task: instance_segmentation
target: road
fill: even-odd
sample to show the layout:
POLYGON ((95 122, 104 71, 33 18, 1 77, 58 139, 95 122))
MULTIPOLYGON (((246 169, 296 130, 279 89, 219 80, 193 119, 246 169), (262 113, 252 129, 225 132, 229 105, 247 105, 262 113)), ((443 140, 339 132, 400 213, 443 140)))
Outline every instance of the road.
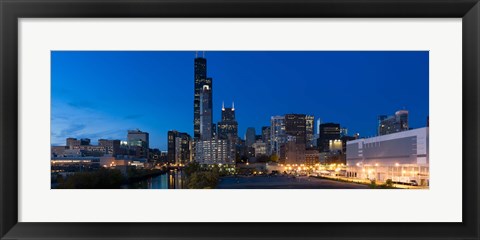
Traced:
POLYGON ((354 183, 338 182, 338 181, 308 177, 298 177, 294 178, 287 176, 243 176, 239 177, 231 176, 226 177, 222 177, 217 188, 220 189, 368 189, 369 187, 365 185, 354 183))

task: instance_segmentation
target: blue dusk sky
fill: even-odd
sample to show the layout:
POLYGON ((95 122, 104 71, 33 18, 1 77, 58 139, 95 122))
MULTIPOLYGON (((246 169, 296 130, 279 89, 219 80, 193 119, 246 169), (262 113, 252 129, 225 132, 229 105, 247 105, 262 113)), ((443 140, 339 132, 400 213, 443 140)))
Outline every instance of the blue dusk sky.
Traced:
MULTIPOLYGON (((410 128, 425 127, 429 110, 429 51, 216 51, 206 52, 207 64, 207 75, 213 78, 214 123, 220 121, 222 100, 228 108, 235 101, 236 116, 239 126, 239 136, 243 138, 247 127, 255 127, 257 134, 261 134, 261 127, 270 125, 270 116, 291 113, 311 114, 323 122, 336 122, 347 128, 350 135, 357 133, 364 137, 376 135, 378 114, 393 115, 395 111, 402 109, 409 110, 410 128)), ((175 129, 193 135, 194 52, 190 51, 52 51, 51 56, 51 96, 52 100, 51 131, 52 145, 65 145, 66 137, 90 138, 94 144, 99 138, 125 140, 129 129, 139 129, 150 133, 150 147, 167 150, 167 131, 175 129)))

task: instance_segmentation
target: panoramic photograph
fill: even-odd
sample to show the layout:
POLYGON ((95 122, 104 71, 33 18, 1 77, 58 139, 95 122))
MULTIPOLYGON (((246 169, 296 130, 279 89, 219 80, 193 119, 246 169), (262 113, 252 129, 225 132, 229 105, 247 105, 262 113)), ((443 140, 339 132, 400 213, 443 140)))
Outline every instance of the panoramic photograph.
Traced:
POLYGON ((202 51, 51 51, 51 189, 286 189, 397 189, 424 190, 429 188, 429 51, 202 51))

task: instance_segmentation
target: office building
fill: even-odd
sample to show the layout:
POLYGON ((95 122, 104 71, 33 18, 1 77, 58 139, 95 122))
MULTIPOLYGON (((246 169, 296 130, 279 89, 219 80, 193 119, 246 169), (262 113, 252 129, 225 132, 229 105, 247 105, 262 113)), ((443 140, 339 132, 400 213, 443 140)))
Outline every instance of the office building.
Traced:
POLYGON ((212 94, 211 89, 208 85, 204 85, 202 91, 200 95, 200 138, 202 141, 206 141, 211 140, 213 136, 212 135, 213 131, 212 130, 213 119, 212 104, 212 94))
POLYGON ((238 135, 238 124, 235 117, 235 109, 233 103, 231 108, 225 108, 224 104, 222 104, 222 111, 221 113, 222 121, 218 122, 217 126, 218 134, 218 139, 227 140, 232 143, 235 144, 237 143, 238 135))
POLYGON ((204 58, 197 55, 194 61, 194 139, 196 140, 200 139, 200 94, 202 90, 204 85, 206 85, 205 81, 207 77, 207 60, 204 58))
POLYGON ((305 125, 306 143, 306 147, 309 148, 313 148, 316 143, 313 143, 316 141, 314 137, 314 116, 308 115, 306 115, 305 118, 305 125))
POLYGON ((233 146, 230 144, 228 144, 226 140, 214 139, 203 141, 197 142, 195 158, 195 161, 203 165, 220 165, 218 164, 226 165, 230 165, 235 164, 235 157, 231 148, 233 146))
POLYGON ((321 120, 319 117, 316 122, 316 134, 319 135, 320 134, 320 130, 321 120))
POLYGON ((120 147, 120 140, 115 140, 99 139, 98 141, 98 145, 104 147, 105 149, 105 153, 110 155, 115 156, 119 154, 121 154, 120 147))
MULTIPOLYGON (((212 138, 216 138, 217 136, 217 124, 213 123, 212 124, 212 138)), ((212 120, 213 122, 213 119, 212 120)))
POLYGON ((69 149, 73 149, 74 146, 83 146, 90 145, 91 141, 90 139, 86 138, 76 139, 78 138, 67 138, 66 141, 66 145, 69 149))
MULTIPOLYGON (((285 117, 285 133, 287 136, 291 136, 295 137, 295 139, 296 143, 306 145, 307 140, 306 135, 306 115, 304 114, 286 114, 285 117)), ((313 128, 312 130, 312 135, 313 133, 313 128)))
POLYGON ((271 128, 268 126, 263 126, 262 129, 262 141, 265 143, 266 147, 266 154, 269 155, 271 154, 271 128))
POLYGON ((252 146, 252 147, 254 150, 255 157, 259 157, 260 156, 265 155, 267 154, 267 150, 266 143, 265 143, 261 140, 257 140, 252 146))
POLYGON ((69 149, 67 146, 51 146, 51 157, 59 157, 64 156, 66 150, 69 149))
POLYGON ((320 124, 319 131, 320 129, 319 136, 319 137, 317 141, 317 145, 320 152, 325 152, 329 151, 330 144, 330 140, 336 140, 340 139, 340 124, 336 123, 322 123, 324 124, 320 124))
POLYGON ((172 131, 168 131, 168 147, 167 160, 169 163, 180 164, 185 164, 190 162, 193 160, 192 155, 192 140, 190 135, 186 133, 180 132, 174 130, 172 131))
POLYGON ((410 130, 364 139, 359 139, 347 142, 347 156, 346 160, 347 166, 347 177, 374 180, 384 183, 388 178, 395 182, 412 183, 413 180, 420 185, 429 186, 429 132, 428 127, 421 128, 410 130))
POLYGON ((271 137, 270 145, 271 143, 270 149, 270 153, 268 154, 274 154, 278 156, 280 156, 280 146, 286 142, 285 123, 285 117, 283 116, 272 116, 271 119, 271 124, 270 128, 271 132, 270 139, 271 137))
POLYGON ((144 146, 147 148, 149 148, 149 134, 148 132, 144 132, 138 129, 134 130, 128 130, 127 137, 127 139, 128 145, 133 146, 144 146))
POLYGON ((281 163, 293 165, 296 164, 298 165, 305 164, 305 144, 303 143, 298 143, 295 138, 296 137, 289 137, 286 143, 282 144, 280 147, 280 161, 281 163))
POLYGON ((256 128, 250 127, 248 128, 247 128, 245 136, 246 146, 247 147, 252 147, 253 143, 255 143, 256 134, 255 129, 256 128))
POLYGON ((309 150, 305 150, 305 164, 308 166, 313 166, 320 163, 319 160, 320 155, 318 150, 314 149, 307 149, 309 150))
POLYGON ((406 110, 399 110, 392 116, 380 115, 378 118, 378 135, 380 136, 409 130, 408 117, 408 111, 406 110))
MULTIPOLYGON (((197 56, 194 60, 194 122, 193 120, 194 126, 194 140, 196 141, 200 139, 201 125, 200 121, 201 109, 201 101, 200 96, 206 84, 212 92, 212 78, 207 78, 207 61, 203 53, 203 57, 199 57, 197 52, 197 56)), ((213 102, 211 93, 208 100, 210 104, 213 102)), ((209 108, 212 109, 213 105, 210 105, 209 108)))
POLYGON ((148 158, 149 148, 149 134, 148 132, 144 132, 138 129, 134 130, 128 130, 127 139, 128 148, 134 151, 137 158, 148 158))

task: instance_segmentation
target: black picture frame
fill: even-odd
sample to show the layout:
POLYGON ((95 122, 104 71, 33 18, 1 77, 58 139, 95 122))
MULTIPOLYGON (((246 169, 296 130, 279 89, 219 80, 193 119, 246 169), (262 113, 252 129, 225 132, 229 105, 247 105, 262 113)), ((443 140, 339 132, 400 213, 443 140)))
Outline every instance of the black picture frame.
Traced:
MULTIPOLYGON (((141 1, 129 0, 106 1, 80 0, 15 0, 0 0, 1 30, 0 133, 0 214, 1 218, 0 229, 1 239, 256 239, 479 239, 479 159, 478 155, 479 141, 479 106, 480 10, 479 0, 294 0, 145 0, 141 1), (18 18, 132 18, 168 17, 183 18, 202 17, 225 18, 233 17, 246 18, 307 18, 462 18, 463 64, 462 96, 463 106, 463 182, 462 189, 463 223, 276 223, 59 223, 28 223, 18 222, 18 140, 18 91, 18 18)), ((438 209, 438 214, 442 214, 442 209, 438 209)))

